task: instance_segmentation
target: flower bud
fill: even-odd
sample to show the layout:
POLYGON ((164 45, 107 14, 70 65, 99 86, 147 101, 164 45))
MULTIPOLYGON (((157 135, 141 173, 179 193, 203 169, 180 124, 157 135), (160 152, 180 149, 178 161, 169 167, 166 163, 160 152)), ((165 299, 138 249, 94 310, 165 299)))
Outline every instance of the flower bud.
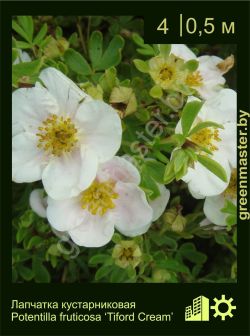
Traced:
POLYGON ((174 207, 165 212, 163 216, 163 221, 165 226, 169 229, 175 232, 179 233, 183 231, 185 227, 186 223, 186 218, 181 215, 180 210, 179 210, 175 207, 174 207))
POLYGON ((63 55, 66 50, 67 50, 69 46, 69 42, 66 39, 62 38, 61 38, 57 40, 55 38, 51 37, 50 37, 49 41, 45 48, 44 53, 46 57, 51 58, 55 58, 63 55))
POLYGON ((155 268, 152 273, 152 280, 155 282, 159 283, 163 283, 169 281, 171 277, 171 275, 167 270, 163 269, 161 269, 155 268))
POLYGON ((120 243, 116 244, 113 250, 112 257, 114 260, 116 265, 117 265, 122 268, 127 268, 130 264, 134 269, 141 261, 142 253, 138 244, 136 244, 133 240, 129 241, 122 240, 120 243))
POLYGON ((113 107, 118 110, 118 112, 122 118, 129 115, 133 113, 137 110, 137 103, 135 95, 132 89, 132 88, 125 87, 119 86, 121 87, 114 87, 112 91, 111 92, 110 98, 109 100, 113 107))

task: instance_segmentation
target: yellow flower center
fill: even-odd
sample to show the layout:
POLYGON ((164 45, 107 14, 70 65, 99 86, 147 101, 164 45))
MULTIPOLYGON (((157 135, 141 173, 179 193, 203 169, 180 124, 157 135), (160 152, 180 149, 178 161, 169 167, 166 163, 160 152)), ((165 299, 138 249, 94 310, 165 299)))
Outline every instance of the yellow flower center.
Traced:
POLYGON ((215 151, 219 149, 218 148, 216 145, 217 142, 221 141, 220 137, 219 139, 219 133, 218 129, 214 129, 214 128, 209 127, 207 128, 201 129, 201 130, 193 134, 190 138, 192 141, 194 143, 203 147, 205 147, 211 151, 215 151))
POLYGON ((124 259, 129 261, 133 259, 134 250, 130 247, 131 248, 123 248, 121 255, 121 257, 119 258, 124 259))
POLYGON ((233 169, 231 175, 230 181, 228 186, 226 190, 224 191, 224 195, 231 198, 235 199, 236 198, 237 188, 237 173, 236 169, 233 169))
POLYGON ((60 156, 64 153, 70 152, 74 147, 78 141, 77 136, 77 130, 75 126, 69 117, 65 118, 61 116, 59 116, 52 114, 47 119, 42 122, 42 125, 37 129, 40 131, 36 134, 39 139, 37 147, 42 149, 50 154, 57 156, 60 156))
POLYGON ((162 81, 169 81, 173 78, 174 72, 174 71, 171 67, 165 66, 160 70, 159 76, 162 81))
POLYGON ((108 181, 102 182, 94 181, 90 187, 81 194, 81 207, 88 210, 92 215, 97 215, 102 216, 110 209, 116 208, 113 200, 118 198, 119 195, 115 192, 114 193, 115 182, 111 180, 112 181, 108 181))
POLYGON ((195 86, 198 87, 202 85, 203 79, 199 71, 196 71, 192 73, 187 76, 186 80, 186 84, 191 87, 195 86))

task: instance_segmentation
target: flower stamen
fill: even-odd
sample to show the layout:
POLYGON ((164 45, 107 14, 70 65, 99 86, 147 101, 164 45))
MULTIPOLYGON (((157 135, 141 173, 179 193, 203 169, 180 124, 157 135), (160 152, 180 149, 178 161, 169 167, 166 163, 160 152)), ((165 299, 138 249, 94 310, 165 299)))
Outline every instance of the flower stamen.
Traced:
POLYGON ((202 85, 203 83, 203 79, 199 71, 195 71, 195 72, 188 74, 187 78, 186 79, 186 84, 191 87, 198 87, 202 85))
POLYGON ((71 152, 78 140, 77 137, 77 130, 75 126, 69 117, 66 118, 52 114, 47 119, 43 121, 41 126, 37 128, 39 132, 36 134, 39 139, 38 142, 37 147, 42 149, 50 154, 57 156, 61 156, 64 153, 71 152))
POLYGON ((203 129, 193 134, 190 138, 192 142, 203 147, 205 147, 211 151, 213 152, 214 151, 218 150, 218 147, 216 145, 217 142, 221 141, 221 138, 219 137, 219 133, 218 129, 210 128, 212 127, 208 127, 203 129))
POLYGON ((118 198, 119 195, 115 192, 114 193, 115 182, 111 180, 112 181, 108 181, 102 182, 94 181, 90 187, 81 194, 81 207, 88 210, 92 215, 97 215, 102 216, 110 209, 116 208, 113 200, 118 198))

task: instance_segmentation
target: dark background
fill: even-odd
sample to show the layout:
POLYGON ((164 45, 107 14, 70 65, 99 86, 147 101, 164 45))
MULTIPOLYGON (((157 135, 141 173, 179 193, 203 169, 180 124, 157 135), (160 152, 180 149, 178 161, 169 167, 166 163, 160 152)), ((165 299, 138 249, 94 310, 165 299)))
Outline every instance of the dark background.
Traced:
POLYGON ((79 13, 86 15, 139 15, 145 18, 145 42, 164 43, 207 43, 211 44, 224 43, 237 44, 238 64, 237 74, 238 80, 238 108, 249 112, 249 3, 236 1, 227 3, 218 1, 213 3, 205 2, 130 2, 126 3, 102 2, 38 2, 34 3, 24 2, 1 3, 1 72, 1 167, 1 261, 2 270, 1 293, 1 321, 2 335, 102 335, 200 335, 249 335, 249 223, 238 221, 238 238, 239 246, 238 269, 238 284, 83 284, 11 284, 11 277, 11 128, 11 15, 79 15, 79 13), (10 321, 11 299, 18 299, 22 301, 113 301, 136 301, 137 312, 143 311, 147 313, 163 313, 174 312, 173 322, 101 323, 86 322, 57 324, 51 322, 24 322, 16 323, 10 321), (204 295, 211 299, 215 297, 219 298, 223 293, 228 297, 233 297, 237 309, 232 319, 227 318, 225 322, 212 318, 210 322, 184 322, 184 307, 190 304, 195 296, 204 295), (183 38, 178 37, 178 28, 174 23, 181 12, 187 17, 195 17, 199 25, 205 17, 214 17, 216 22, 227 21, 235 21, 236 27, 235 35, 224 35, 218 30, 212 34, 199 37, 195 34, 191 35, 184 34, 183 38), (155 29, 164 17, 168 18, 169 33, 165 35, 155 29))

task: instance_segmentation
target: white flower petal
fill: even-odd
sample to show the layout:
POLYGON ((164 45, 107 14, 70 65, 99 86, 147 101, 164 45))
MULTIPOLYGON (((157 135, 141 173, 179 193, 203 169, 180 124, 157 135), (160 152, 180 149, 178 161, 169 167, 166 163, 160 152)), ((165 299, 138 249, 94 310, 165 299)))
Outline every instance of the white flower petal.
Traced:
POLYGON ((31 59, 28 53, 24 51, 23 51, 20 49, 18 49, 18 56, 14 62, 13 61, 13 65, 18 64, 24 62, 30 62, 31 60, 31 59))
POLYGON ((35 87, 31 88, 20 88, 13 92, 12 97, 12 136, 16 135, 21 132, 28 131, 33 133, 37 133, 37 129, 41 124, 48 116, 50 114, 58 114, 58 106, 56 101, 52 95, 45 89, 41 87, 35 87))
POLYGON ((167 205, 170 197, 170 192, 164 185, 160 184, 158 184, 158 185, 160 192, 160 196, 153 200, 150 200, 149 203, 153 210, 153 216, 152 221, 154 221, 158 219, 162 214, 166 208, 167 205))
POLYGON ((216 56, 209 56, 205 55, 207 56, 202 56, 197 58, 198 62, 199 60, 199 64, 198 71, 199 71, 201 76, 202 76, 202 80, 203 84, 201 86, 197 87, 195 88, 203 99, 207 99, 212 96, 220 90, 222 89, 222 87, 225 83, 225 79, 222 74, 220 70, 218 69, 217 64, 224 60, 216 56))
POLYGON ((46 218, 47 198, 48 197, 44 197, 44 190, 42 189, 36 189, 32 191, 30 195, 29 201, 31 209, 38 215, 41 217, 46 218))
POLYGON ((220 129, 219 132, 219 136, 222 140, 217 143, 218 150, 226 157, 233 168, 236 168, 237 164, 237 128, 236 123, 227 123, 225 124, 224 125, 224 129, 220 129))
POLYGON ((29 133, 20 133, 12 138, 12 181, 19 183, 28 182, 32 182, 37 181, 41 179, 42 172, 44 165, 44 159, 43 152, 37 148, 37 139, 36 135, 29 133))
POLYGON ((227 175, 227 183, 223 181, 197 161, 194 164, 194 168, 189 167, 186 175, 181 179, 185 182, 188 183, 188 187, 192 195, 198 195, 200 199, 203 196, 214 196, 220 194, 225 190, 228 185, 230 178, 231 170, 227 159, 222 156, 218 154, 214 154, 213 159, 219 163, 224 168, 227 175))
POLYGON ((78 149, 71 153, 51 160, 45 169, 42 175, 42 179, 45 189, 49 196, 55 199, 64 199, 76 196, 82 191, 90 186, 96 176, 97 168, 97 159, 95 153, 85 147, 80 150, 78 149))
POLYGON ((198 116, 204 121, 207 120, 212 121, 223 124, 227 122, 236 122, 237 116, 237 95, 235 91, 230 89, 222 89, 205 102, 200 111, 198 116))
POLYGON ((193 59, 196 59, 196 55, 184 44, 172 44, 171 47, 171 53, 178 57, 184 59, 182 60, 186 61, 193 59))
POLYGON ((75 197, 64 200, 55 200, 48 196, 48 201, 47 214, 48 220, 53 228, 59 231, 67 231, 73 229, 83 223, 86 218, 88 218, 88 214, 87 211, 81 208, 80 199, 79 197, 75 197))
POLYGON ((72 81, 61 72, 54 68, 50 67, 45 69, 41 73, 39 77, 42 81, 48 90, 55 98, 59 106, 60 115, 61 114, 65 115, 66 114, 72 117, 74 116, 79 106, 83 101, 88 101, 92 99, 84 92, 72 81))
POLYGON ((210 197, 206 197, 204 204, 204 208, 203 208, 205 216, 214 224, 223 226, 227 225, 226 223, 226 219, 228 215, 228 214, 221 212, 221 210, 225 205, 225 197, 222 195, 218 195, 216 196, 210 197))
POLYGON ((204 218, 200 223, 200 227, 205 227, 213 223, 209 220, 210 219, 204 218))
POLYGON ((111 239, 114 233, 114 225, 112 221, 110 221, 109 216, 105 216, 101 217, 97 216, 89 216, 88 221, 85 221, 84 224, 78 226, 74 229, 69 231, 70 236, 74 243, 80 246, 91 247, 100 247, 106 245, 111 239))
POLYGON ((222 73, 221 72, 217 66, 217 65, 224 60, 219 57, 215 56, 204 55, 197 58, 198 63, 199 61, 199 66, 198 70, 203 70, 208 72, 211 71, 216 71, 220 73, 222 73))
POLYGON ((121 143, 122 130, 120 118, 117 113, 112 107, 105 103, 101 101, 93 101, 86 103, 82 104, 79 108, 76 115, 76 120, 79 127, 83 132, 82 136, 83 138, 83 143, 91 148, 98 156, 100 162, 104 162, 112 158, 116 153, 120 147, 121 143))
POLYGON ((117 182, 115 190, 119 195, 118 199, 115 200, 116 207, 112 211, 112 215, 116 221, 115 228, 123 234, 130 237, 136 236, 140 232, 140 234, 145 233, 148 228, 148 224, 152 223, 153 212, 152 208, 148 204, 145 194, 139 187, 134 184, 130 183, 117 182))
POLYGON ((134 183, 139 186, 140 180, 140 176, 139 172, 135 166, 127 160, 121 157, 115 156, 110 160, 100 165, 98 171, 97 178, 101 181, 105 181, 111 179, 114 181, 119 181, 127 183, 134 183))

